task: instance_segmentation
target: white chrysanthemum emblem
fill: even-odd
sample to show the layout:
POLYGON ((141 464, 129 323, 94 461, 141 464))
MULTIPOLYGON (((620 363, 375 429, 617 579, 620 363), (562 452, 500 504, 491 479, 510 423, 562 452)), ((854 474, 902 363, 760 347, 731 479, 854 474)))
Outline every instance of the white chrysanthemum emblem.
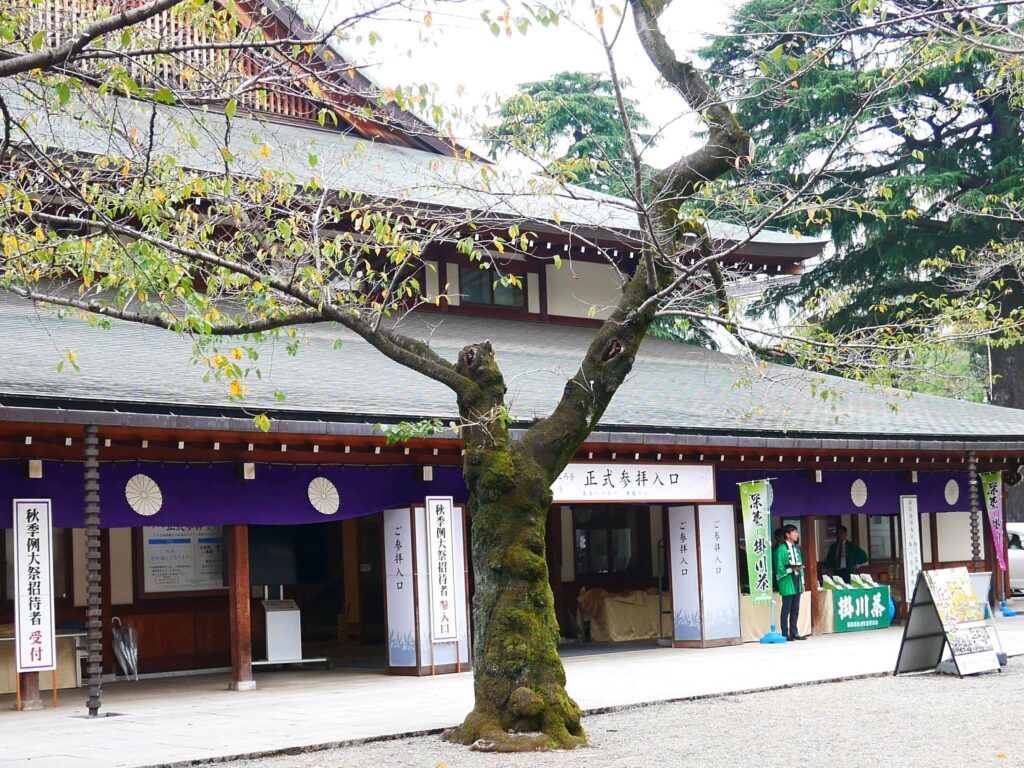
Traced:
POLYGON ((155 481, 147 475, 139 473, 135 475, 128 480, 125 487, 125 497, 131 508, 140 515, 147 517, 155 515, 161 509, 163 500, 161 490, 155 481))
POLYGON ((945 486, 944 491, 944 498, 948 505, 954 505, 958 502, 960 495, 960 490, 958 482, 954 479, 950 479, 945 486))
POLYGON ((325 477, 315 477, 308 486, 308 498, 312 506, 320 513, 326 515, 333 515, 338 511, 340 504, 339 492, 333 483, 325 477))
POLYGON ((868 491, 865 481, 859 478, 852 483, 850 491, 851 500, 855 507, 861 508, 866 504, 868 491))

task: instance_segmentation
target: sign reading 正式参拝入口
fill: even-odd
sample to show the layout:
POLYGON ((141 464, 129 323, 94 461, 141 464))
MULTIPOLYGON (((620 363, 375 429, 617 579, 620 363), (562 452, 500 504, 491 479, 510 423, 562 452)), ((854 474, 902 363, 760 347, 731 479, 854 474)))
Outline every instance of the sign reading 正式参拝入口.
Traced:
POLYGON ((739 483, 742 515, 744 524, 751 602, 756 604, 771 603, 773 598, 773 576, 771 522, 771 486, 768 480, 739 483))
POLYGON ((14 499, 13 504, 16 669, 19 673, 55 670, 56 666, 52 551, 52 508, 50 499, 14 499))
POLYGON ((453 641, 458 640, 457 618, 456 613, 457 605, 455 585, 456 577, 453 548, 455 544, 453 532, 453 513, 454 501, 452 497, 427 497, 425 507, 426 512, 428 569, 430 581, 430 593, 431 637, 434 642, 453 641))
POLYGON ((586 502, 697 501, 715 501, 714 469, 707 465, 641 464, 628 463, 570 463, 551 486, 554 503, 586 502))
POLYGON ((889 609, 890 595, 888 586, 880 586, 876 588, 832 590, 834 632, 848 632, 886 628, 890 626, 890 618, 889 609))

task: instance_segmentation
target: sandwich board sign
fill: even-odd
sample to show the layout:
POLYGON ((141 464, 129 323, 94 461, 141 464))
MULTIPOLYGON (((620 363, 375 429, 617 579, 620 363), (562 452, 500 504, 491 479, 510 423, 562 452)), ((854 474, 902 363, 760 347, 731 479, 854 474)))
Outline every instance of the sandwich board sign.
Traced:
POLYGON ((942 660, 944 647, 948 643, 957 674, 961 677, 1000 669, 998 657, 969 573, 965 567, 920 572, 916 583, 894 674, 935 669, 942 660))

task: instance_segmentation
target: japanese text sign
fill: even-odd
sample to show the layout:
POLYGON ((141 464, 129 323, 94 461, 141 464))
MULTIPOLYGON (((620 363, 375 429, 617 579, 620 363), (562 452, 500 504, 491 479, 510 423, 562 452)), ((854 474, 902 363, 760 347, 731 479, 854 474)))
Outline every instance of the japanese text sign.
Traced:
POLYGON ((835 632, 848 632, 884 628, 890 626, 889 607, 889 589, 886 585, 868 589, 832 590, 835 632))
POLYGON ((572 463, 567 466, 552 485, 553 502, 558 503, 593 501, 615 502, 700 501, 713 501, 715 496, 713 467, 703 465, 644 464, 626 463, 572 463))
POLYGON ((900 496, 900 508, 904 573, 904 585, 916 584, 917 578, 923 567, 923 555, 921 547, 920 522, 917 496, 900 496))
POLYGON ((15 499, 13 503, 14 563, 16 644, 17 672, 28 672, 52 670, 56 668, 52 563, 52 508, 50 500, 35 500, 15 499))
POLYGON ((768 480, 739 483, 742 514, 743 518, 750 587, 751 602, 759 604, 772 602, 773 580, 771 517, 771 487, 768 480))
POLYGON ((431 637, 434 642, 458 640, 456 613, 457 603, 455 585, 454 548, 456 544, 453 526, 453 510, 454 502, 452 497, 427 497, 425 506, 428 548, 428 571, 430 582, 431 610, 431 637))
POLYGON ((1003 571, 1007 571, 1007 562, 1005 545, 1003 505, 1002 475, 1000 471, 979 473, 979 478, 981 482, 982 495, 988 515, 999 567, 1003 571))

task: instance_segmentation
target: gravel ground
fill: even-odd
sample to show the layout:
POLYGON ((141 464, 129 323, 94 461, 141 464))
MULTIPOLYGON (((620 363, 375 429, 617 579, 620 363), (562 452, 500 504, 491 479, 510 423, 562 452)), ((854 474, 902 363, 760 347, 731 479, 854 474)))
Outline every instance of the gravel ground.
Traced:
POLYGON ((1024 658, 1017 658, 1005 672, 963 679, 935 674, 876 678, 637 708, 584 718, 592 746, 570 752, 523 755, 480 754, 444 743, 436 736, 378 742, 312 753, 226 763, 229 768, 555 768, 688 767, 827 768, 974 768, 978 766, 1024 766, 1024 728, 1021 723, 1021 707, 1024 702, 1024 658), (750 727, 760 721, 765 727, 750 727))

